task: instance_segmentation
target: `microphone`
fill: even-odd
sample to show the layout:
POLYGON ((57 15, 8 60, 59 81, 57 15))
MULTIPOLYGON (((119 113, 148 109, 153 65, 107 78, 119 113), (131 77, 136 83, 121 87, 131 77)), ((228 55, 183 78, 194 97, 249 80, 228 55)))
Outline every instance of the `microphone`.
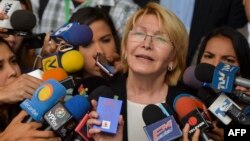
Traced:
POLYGON ((92 41, 93 33, 90 27, 86 25, 80 25, 79 23, 73 22, 64 25, 58 29, 50 35, 53 39, 57 40, 57 38, 61 38, 62 39, 68 43, 74 46, 79 46, 81 45, 85 46, 87 45, 92 41))
POLYGON ((11 15, 9 20, 12 27, 13 28, 8 28, 7 27, 8 31, 6 34, 16 35, 19 36, 23 36, 24 38, 23 42, 27 48, 32 49, 41 48, 43 45, 44 39, 46 35, 46 33, 40 33, 36 34, 32 33, 32 29, 35 27, 36 23, 36 18, 32 11, 27 10, 23 10, 19 9, 21 10, 17 10, 11 15))
POLYGON ((28 37, 29 36, 34 36, 31 32, 31 31, 34 27, 36 24, 36 18, 32 11, 26 10, 17 10, 11 15, 10 20, 10 22, 13 28, 13 29, 8 30, 8 33, 11 34, 15 35, 28 37))
POLYGON ((84 65, 84 58, 82 54, 79 51, 75 50, 69 50, 65 52, 58 52, 42 58, 42 60, 43 70, 46 71, 50 69, 58 68, 62 68, 68 73, 74 73, 82 69, 84 65))
MULTIPOLYGON (((78 46, 82 45, 85 46, 89 44, 92 40, 93 34, 91 29, 86 25, 80 25, 77 23, 69 23, 67 24, 53 32, 50 37, 56 40, 59 38, 63 39, 65 41, 69 44, 74 46, 78 46)), ((46 33, 40 33, 38 34, 32 34, 28 36, 29 35, 24 36, 26 37, 24 41, 29 48, 40 48, 43 46, 43 42, 46 35, 46 33)))
POLYGON ((173 140, 182 136, 182 132, 179 127, 179 126, 176 122, 173 116, 168 113, 166 109, 162 109, 166 112, 164 113, 161 108, 156 105, 152 104, 149 104, 143 109, 142 114, 143 119, 146 125, 143 128, 149 140, 150 141, 163 140, 161 141, 168 140, 173 140))
POLYGON ((60 68, 52 68, 54 69, 50 69, 45 71, 44 72, 42 75, 42 80, 47 81, 49 79, 54 79, 58 81, 61 81, 67 78, 68 76, 68 75, 64 69, 60 68))
POLYGON ((216 68, 212 65, 204 63, 201 63, 196 66, 195 72, 195 76, 196 76, 198 80, 203 81, 201 82, 211 83, 210 87, 222 92, 228 93, 231 95, 229 96, 235 97, 241 101, 247 104, 250 104, 250 97, 249 95, 239 91, 235 90, 233 90, 233 85, 234 83, 237 85, 249 88, 250 84, 250 81, 244 78, 239 77, 235 76, 236 72, 240 71, 239 70, 239 68, 235 66, 233 66, 226 64, 220 63, 216 68))
POLYGON ((88 112, 90 108, 90 104, 86 97, 81 95, 78 95, 74 96, 63 104, 60 102, 58 103, 52 108, 48 111, 46 113, 44 116, 44 118, 50 126, 45 130, 47 130, 51 128, 59 134, 62 138, 66 138, 68 135, 72 133, 77 125, 77 122, 88 112))
POLYGON ((110 99, 115 97, 115 95, 110 87, 109 87, 105 85, 101 85, 99 86, 91 92, 88 96, 88 100, 90 101, 94 99, 94 100, 99 101, 100 96, 101 97, 110 98, 110 99))
POLYGON ((206 141, 208 141, 209 140, 205 132, 211 125, 210 117, 208 113, 204 110, 205 106, 200 100, 193 96, 188 94, 180 94, 175 98, 173 106, 180 119, 181 122, 184 126, 187 122, 190 126, 189 135, 193 135, 193 134, 196 130, 198 127, 201 131, 201 138, 206 141))
MULTIPOLYGON (((18 1, 3 0, 0 2, 0 6, 1 12, 5 14, 9 17, 11 17, 12 14, 17 10, 21 9, 21 5, 19 1, 18 1)), ((0 27, 3 28, 9 29, 13 29, 13 28, 10 22, 10 19, 3 19, 5 20, 0 20, 0 27)))
POLYGON ((200 89, 197 94, 202 100, 206 101, 206 105, 210 105, 208 109, 222 122, 226 125, 228 125, 232 120, 233 119, 236 123, 244 125, 250 125, 250 121, 247 116, 243 113, 240 107, 233 101, 223 93, 219 94, 216 94, 212 89, 203 87, 205 88, 200 89))
POLYGON ((62 67, 66 72, 70 73, 74 73, 82 69, 84 65, 84 58, 83 56, 79 51, 75 50, 71 50, 69 51, 68 51, 62 54, 61 59, 61 63, 62 67))
MULTIPOLYGON (((99 102, 99 98, 102 97, 109 98, 113 98, 114 96, 113 91, 108 87, 104 85, 102 85, 98 87, 91 92, 88 96, 88 100, 91 101, 93 99, 94 99, 99 102)), ((82 139, 85 139, 83 140, 87 141, 91 140, 90 136, 88 134, 87 127, 86 123, 88 119, 88 112, 82 119, 79 123, 75 129, 75 132, 79 134, 77 135, 80 135, 82 139)))
POLYGON ((54 69, 50 69, 46 71, 42 74, 42 79, 45 81, 49 79, 54 79, 60 82, 67 90, 69 89, 73 89, 75 87, 75 83, 72 76, 68 76, 67 72, 64 69, 60 68, 52 68, 54 69))
POLYGON ((42 121, 42 118, 44 114, 62 98, 65 96, 66 96, 66 90, 62 84, 53 79, 49 79, 40 85, 36 90, 31 99, 25 99, 20 105, 20 107, 28 113, 30 117, 29 118, 26 122, 29 122, 33 120, 38 121, 42 121))
POLYGON ((213 65, 205 63, 199 63, 201 64, 197 64, 195 70, 195 76, 199 81, 204 82, 211 83, 212 81, 213 75, 215 68, 213 65))
POLYGON ((221 63, 218 64, 216 68, 213 65, 202 63, 198 65, 197 64, 197 69, 195 72, 197 79, 198 79, 203 82, 212 82, 212 84, 211 86, 219 90, 222 90, 226 92, 231 92, 232 90, 233 84, 234 84, 248 88, 250 88, 250 80, 243 78, 239 76, 235 76, 238 71, 239 71, 239 67, 227 64, 221 63), (204 72, 206 72, 206 76, 204 73, 202 75, 200 69, 204 69, 202 70, 209 69, 204 72))
POLYGON ((197 80, 195 74, 195 70, 196 66, 188 66, 190 67, 186 68, 183 74, 183 80, 184 84, 195 89, 199 89, 200 88, 204 85, 201 81, 197 80))
POLYGON ((165 118, 166 116, 159 107, 154 104, 150 104, 148 105, 143 109, 142 114, 143 119, 146 125, 149 125, 154 123, 165 118), (150 115, 154 115, 155 116, 150 116, 150 115))

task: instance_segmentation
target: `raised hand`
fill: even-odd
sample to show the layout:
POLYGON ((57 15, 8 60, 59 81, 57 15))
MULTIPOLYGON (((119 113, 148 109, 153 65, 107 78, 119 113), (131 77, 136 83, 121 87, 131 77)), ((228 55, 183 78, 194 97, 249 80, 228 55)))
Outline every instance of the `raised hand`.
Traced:
POLYGON ((35 91, 38 87, 43 81, 39 79, 32 76, 25 74, 23 74, 11 83, 4 86, 0 88, 0 103, 15 103, 23 100, 27 98, 31 98, 35 91))
POLYGON ((46 131, 36 130, 42 126, 42 124, 40 123, 34 122, 26 123, 22 123, 23 120, 27 114, 25 111, 21 111, 12 121, 4 131, 0 135, 0 140, 3 141, 18 141, 39 141, 58 141, 62 140, 58 137, 56 137, 53 131, 46 131))
POLYGON ((117 133, 114 135, 108 135, 104 133, 102 133, 100 129, 92 128, 94 124, 95 125, 101 125, 101 121, 98 120, 98 113, 96 112, 97 102, 94 100, 92 100, 91 103, 93 107, 93 110, 90 112, 88 121, 87 122, 87 123, 89 130, 88 130, 91 137, 96 141, 122 141, 123 137, 123 131, 124 121, 121 115, 119 118, 119 121, 117 133))

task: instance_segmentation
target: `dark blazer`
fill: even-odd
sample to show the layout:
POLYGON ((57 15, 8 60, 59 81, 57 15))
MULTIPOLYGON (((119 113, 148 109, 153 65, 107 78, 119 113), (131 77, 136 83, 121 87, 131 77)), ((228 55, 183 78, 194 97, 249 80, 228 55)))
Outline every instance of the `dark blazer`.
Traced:
POLYGON ((194 10, 192 22, 189 37, 189 45, 187 61, 187 65, 190 65, 196 50, 202 37, 207 33, 213 29, 217 27, 225 26, 229 26, 234 28, 238 28, 242 27, 247 24, 247 19, 243 4, 242 5, 242 0, 196 0, 194 10))
MULTIPOLYGON (((116 74, 112 79, 110 82, 110 86, 114 93, 114 94, 118 96, 118 99, 123 101, 121 113, 123 116, 124 122, 125 120, 123 131, 123 141, 127 141, 128 140, 127 133, 127 101, 126 83, 127 75, 123 74, 116 74)), ((166 98, 166 104, 167 102, 169 112, 174 114, 174 117, 176 117, 176 114, 173 108, 173 104, 174 100, 178 95, 183 93, 194 94, 192 89, 191 89, 185 85, 181 82, 176 86, 170 86, 167 93, 168 93, 167 97, 166 98)))

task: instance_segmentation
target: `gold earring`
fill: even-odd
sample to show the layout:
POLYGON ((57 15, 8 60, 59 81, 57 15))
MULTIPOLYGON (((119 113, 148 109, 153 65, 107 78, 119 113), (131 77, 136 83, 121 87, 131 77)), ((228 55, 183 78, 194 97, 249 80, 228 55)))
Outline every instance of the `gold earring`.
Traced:
POLYGON ((169 66, 167 69, 169 70, 167 71, 172 71, 173 70, 173 66, 169 66))

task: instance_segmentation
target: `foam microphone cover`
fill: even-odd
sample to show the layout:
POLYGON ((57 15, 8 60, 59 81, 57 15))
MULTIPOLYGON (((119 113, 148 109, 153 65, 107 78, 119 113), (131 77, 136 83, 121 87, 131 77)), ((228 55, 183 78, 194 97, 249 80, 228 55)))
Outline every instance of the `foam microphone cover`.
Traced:
POLYGON ((10 18, 10 22, 13 28, 13 29, 21 31, 31 31, 34 27, 36 24, 36 18, 34 14, 33 15, 32 11, 26 10, 17 10, 14 12, 13 13, 10 18))
POLYGON ((174 100, 174 104, 173 106, 176 112, 181 119, 185 116, 190 113, 197 108, 203 109, 204 105, 200 100, 193 96, 188 94, 182 94, 175 98, 177 99, 174 100))
POLYGON ((75 50, 72 50, 68 51, 62 54, 61 59, 61 63, 64 70, 69 73, 74 73, 82 69, 84 65, 84 58, 83 56, 79 51, 75 50))
POLYGON ((60 68, 52 68, 54 69, 51 69, 44 71, 43 75, 42 73, 42 78, 45 82, 46 81, 49 79, 54 79, 58 81, 61 81, 67 78, 68 76, 68 75, 64 69, 60 68))
POLYGON ((183 76, 183 81, 185 85, 186 83, 186 85, 191 87, 197 89, 201 88, 203 84, 202 83, 201 81, 197 80, 195 74, 195 70, 196 66, 190 66, 184 71, 183 76))
POLYGON ((108 98, 112 98, 114 97, 114 93, 113 93, 112 89, 107 86, 103 85, 102 85, 98 87, 90 94, 89 93, 89 97, 88 98, 90 102, 92 99, 93 99, 97 101, 98 101, 98 100, 100 96, 103 97, 108 98))
POLYGON ((148 105, 144 108, 142 113, 143 119, 146 125, 149 125, 161 120, 162 119, 166 117, 162 111, 158 106, 153 104, 150 104, 148 105))
POLYGON ((197 95, 206 105, 208 107, 214 102, 219 95, 216 93, 215 92, 215 91, 208 87, 202 87, 197 93, 197 95))
POLYGON ((205 63, 201 63, 197 65, 195 69, 195 75, 198 80, 202 82, 211 83, 213 78, 213 75, 215 68, 213 65, 205 63))
POLYGON ((64 25, 51 34, 51 38, 60 38, 67 42, 68 43, 72 45, 77 46, 83 45, 84 46, 88 45, 92 41, 93 33, 90 27, 86 25, 80 25, 79 23, 73 22, 72 23, 68 23, 64 25))
POLYGON ((70 99, 66 101, 64 105, 72 116, 78 121, 88 112, 91 106, 88 100, 85 96, 79 95, 75 95, 77 96, 74 96, 70 99))
POLYGON ((69 32, 68 41, 71 44, 77 46, 81 45, 85 46, 89 44, 92 41, 93 33, 90 27, 86 25, 80 25, 76 26, 76 28, 72 28, 71 32, 69 32))

